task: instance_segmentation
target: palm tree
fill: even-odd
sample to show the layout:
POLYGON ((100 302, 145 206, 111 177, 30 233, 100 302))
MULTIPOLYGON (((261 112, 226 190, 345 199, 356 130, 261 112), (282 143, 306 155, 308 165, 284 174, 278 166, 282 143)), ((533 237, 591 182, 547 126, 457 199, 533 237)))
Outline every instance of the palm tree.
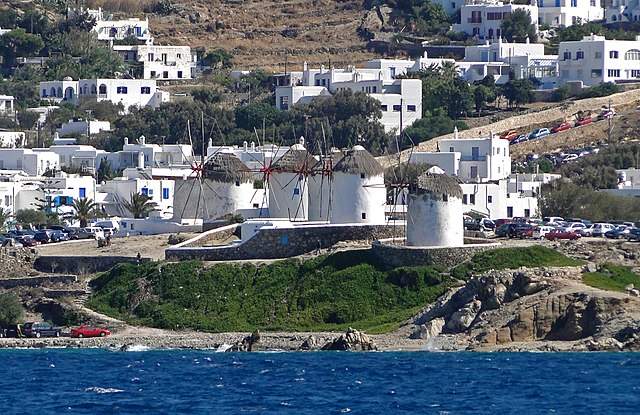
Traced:
POLYGON ((131 194, 130 201, 123 201, 122 203, 126 210, 128 210, 136 219, 145 218, 153 211, 156 210, 157 203, 152 201, 150 197, 141 193, 137 193, 135 194, 131 194))
POLYGON ((86 227, 89 219, 93 218, 95 215, 95 210, 97 206, 92 199, 88 198, 83 198, 79 199, 75 199, 73 202, 73 207, 75 211, 74 219, 80 220, 80 227, 86 227))

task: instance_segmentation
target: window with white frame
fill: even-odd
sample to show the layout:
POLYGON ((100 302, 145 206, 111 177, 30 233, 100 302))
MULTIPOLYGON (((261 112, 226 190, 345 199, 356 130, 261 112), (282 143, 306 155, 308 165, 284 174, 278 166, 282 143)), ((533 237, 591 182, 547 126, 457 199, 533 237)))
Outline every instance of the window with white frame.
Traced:
POLYGON ((117 89, 117 94, 127 94, 128 92, 128 88, 125 86, 118 86, 117 89))
POLYGON ((610 51, 609 52, 609 58, 612 59, 618 59, 619 57, 619 52, 617 51, 612 51, 614 50, 610 51))
POLYGON ((620 70, 618 69, 609 69, 608 72, 608 76, 611 77, 620 77, 620 70))
POLYGON ((640 60, 640 50, 635 49, 631 49, 625 53, 625 60, 640 60))

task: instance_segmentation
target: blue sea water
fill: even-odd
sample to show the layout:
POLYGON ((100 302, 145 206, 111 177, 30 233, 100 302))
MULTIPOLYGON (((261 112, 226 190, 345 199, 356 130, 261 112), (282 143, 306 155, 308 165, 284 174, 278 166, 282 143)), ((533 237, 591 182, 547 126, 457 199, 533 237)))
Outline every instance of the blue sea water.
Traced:
POLYGON ((204 351, 166 351, 112 352, 103 350, 0 350, 0 405, 3 414, 109 414, 171 414, 182 413, 227 414, 253 413, 262 414, 390 414, 401 413, 424 414, 605 414, 640 413, 640 354, 586 353, 523 353, 519 354, 433 353, 349 353, 329 352, 307 353, 219 353, 204 351))

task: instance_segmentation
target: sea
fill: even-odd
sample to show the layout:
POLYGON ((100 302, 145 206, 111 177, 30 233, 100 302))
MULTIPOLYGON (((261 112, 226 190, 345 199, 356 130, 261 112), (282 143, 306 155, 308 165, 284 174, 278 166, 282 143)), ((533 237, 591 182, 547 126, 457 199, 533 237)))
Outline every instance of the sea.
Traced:
POLYGON ((91 349, 0 350, 0 406, 3 414, 356 414, 640 414, 640 353, 497 353, 379 352, 362 353, 340 352, 218 353, 214 351, 150 350, 141 347, 125 352, 91 349))

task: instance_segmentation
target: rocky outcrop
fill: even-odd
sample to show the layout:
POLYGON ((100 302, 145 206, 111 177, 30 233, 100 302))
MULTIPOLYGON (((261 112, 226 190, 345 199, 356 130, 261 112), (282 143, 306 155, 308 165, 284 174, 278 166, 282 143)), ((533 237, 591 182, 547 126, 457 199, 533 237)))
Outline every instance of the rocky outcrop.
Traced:
POLYGON ((320 347, 320 343, 318 339, 313 335, 311 335, 300 345, 299 350, 307 351, 319 349, 320 347))
POLYGON ((428 339, 441 335, 436 328, 441 327, 442 334, 456 337, 455 343, 464 348, 476 349, 509 347, 513 344, 544 342, 573 342, 575 350, 636 350, 640 344, 640 301, 627 295, 596 290, 585 286, 580 282, 581 270, 577 268, 562 268, 490 272, 481 277, 472 279, 463 286, 452 291, 414 321, 416 328, 411 338, 428 339))
POLYGON ((337 338, 330 341, 323 346, 321 350, 351 351, 370 351, 377 350, 377 347, 373 340, 366 334, 350 327, 346 332, 347 333, 341 335, 337 338))
POLYGON ((257 351, 258 347, 261 337, 260 332, 257 330, 242 339, 243 340, 238 341, 231 346, 225 351, 234 352, 246 352, 257 351))

